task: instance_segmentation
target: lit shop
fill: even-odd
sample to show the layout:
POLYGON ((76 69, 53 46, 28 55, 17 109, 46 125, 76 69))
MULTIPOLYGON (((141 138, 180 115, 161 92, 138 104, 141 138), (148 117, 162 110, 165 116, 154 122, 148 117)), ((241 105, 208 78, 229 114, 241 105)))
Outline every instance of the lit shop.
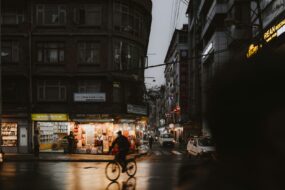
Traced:
POLYGON ((26 115, 22 115, 20 114, 18 115, 3 115, 2 117, 1 128, 1 138, 2 136, 1 143, 2 151, 5 152, 9 152, 14 153, 18 152, 23 153, 27 153, 28 151, 28 124, 27 120, 26 115))
POLYGON ((132 120, 122 119, 118 122, 114 123, 114 119, 110 118, 106 119, 79 119, 70 120, 67 114, 33 114, 32 116, 34 123, 34 129, 38 129, 40 133, 40 152, 66 152, 68 144, 67 137, 72 130, 76 140, 76 153, 99 154, 109 153, 109 148, 116 137, 117 136, 116 132, 120 130, 122 131, 123 135, 127 137, 131 143, 132 147, 131 146, 132 150, 135 150, 137 139, 141 136, 141 132, 144 128, 144 122, 132 120))

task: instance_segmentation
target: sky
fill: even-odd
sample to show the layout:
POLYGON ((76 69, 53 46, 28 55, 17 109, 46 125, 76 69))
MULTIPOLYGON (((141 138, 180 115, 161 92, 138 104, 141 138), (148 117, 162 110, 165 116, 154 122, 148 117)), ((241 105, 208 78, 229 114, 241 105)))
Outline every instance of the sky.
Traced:
MULTIPOLYGON (((181 29, 183 24, 187 23, 186 10, 187 6, 182 2, 186 0, 152 0, 153 4, 152 15, 152 22, 148 50, 147 54, 148 58, 148 65, 150 66, 152 65, 163 64, 172 36, 173 32, 175 28, 181 29)), ((154 86, 159 86, 165 84, 164 73, 164 66, 152 68, 145 70, 145 77, 146 77, 145 81, 147 88, 154 86), (153 78, 147 78, 149 77, 155 77, 153 78)))

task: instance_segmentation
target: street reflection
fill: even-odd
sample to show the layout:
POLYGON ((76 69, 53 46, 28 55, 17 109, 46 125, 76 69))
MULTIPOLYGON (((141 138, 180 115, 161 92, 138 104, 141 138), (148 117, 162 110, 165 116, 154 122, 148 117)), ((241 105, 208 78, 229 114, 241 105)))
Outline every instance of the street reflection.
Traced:
POLYGON ((136 188, 136 179, 135 177, 131 177, 129 178, 125 181, 122 181, 122 188, 120 187, 120 183, 116 181, 110 182, 106 188, 106 190, 135 190, 136 188))

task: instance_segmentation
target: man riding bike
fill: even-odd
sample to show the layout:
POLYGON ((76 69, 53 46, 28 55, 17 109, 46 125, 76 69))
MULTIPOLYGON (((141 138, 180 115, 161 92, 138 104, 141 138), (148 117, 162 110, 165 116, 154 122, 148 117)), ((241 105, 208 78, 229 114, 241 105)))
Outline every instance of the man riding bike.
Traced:
POLYGON ((130 144, 128 140, 125 136, 123 136, 121 131, 118 131, 117 134, 118 135, 116 139, 113 142, 111 147, 110 148, 110 153, 116 144, 117 144, 119 149, 119 151, 116 155, 115 157, 121 165, 122 167, 122 172, 124 172, 126 171, 126 167, 127 163, 126 160, 126 156, 129 151, 130 147, 130 144))

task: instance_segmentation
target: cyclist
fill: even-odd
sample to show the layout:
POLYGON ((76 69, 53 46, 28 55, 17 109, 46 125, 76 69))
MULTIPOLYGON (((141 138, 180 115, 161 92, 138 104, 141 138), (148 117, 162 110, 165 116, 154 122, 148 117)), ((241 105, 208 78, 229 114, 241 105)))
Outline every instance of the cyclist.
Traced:
POLYGON ((122 168, 122 170, 123 174, 126 170, 126 166, 127 164, 126 160, 126 156, 129 151, 130 147, 130 144, 128 140, 125 136, 123 136, 121 131, 118 131, 117 134, 118 135, 116 139, 113 142, 111 147, 110 148, 110 153, 117 143, 119 150, 115 157, 117 161, 121 164, 122 168))

